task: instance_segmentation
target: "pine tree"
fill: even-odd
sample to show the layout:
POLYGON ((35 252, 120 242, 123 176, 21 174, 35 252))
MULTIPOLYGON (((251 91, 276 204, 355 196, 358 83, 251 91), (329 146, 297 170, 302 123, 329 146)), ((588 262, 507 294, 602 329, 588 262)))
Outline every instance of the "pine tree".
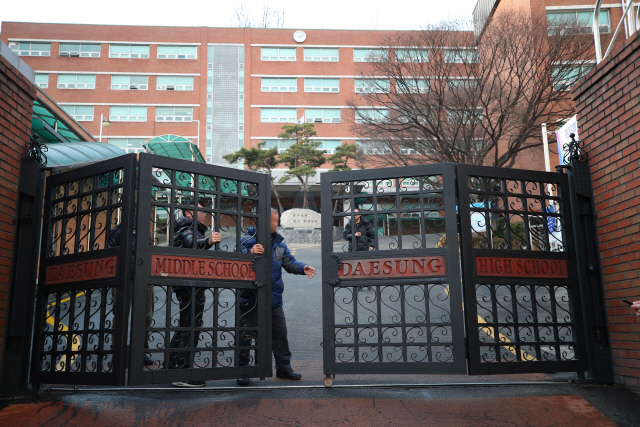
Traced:
POLYGON ((249 170, 269 174, 271 179, 271 185, 277 200, 281 213, 284 212, 281 201, 274 182, 272 171, 280 162, 277 158, 278 148, 264 149, 265 142, 260 142, 257 147, 255 147, 248 149, 244 147, 234 153, 225 155, 222 157, 231 164, 237 163, 241 158, 244 159, 244 165, 249 170))
POLYGON ((316 175, 316 169, 322 166, 326 160, 323 155, 327 152, 324 150, 318 150, 319 143, 309 139, 317 134, 312 123, 304 123, 302 124, 290 124, 282 126, 283 132, 277 136, 282 140, 289 140, 293 143, 280 156, 280 162, 288 165, 289 169, 285 173, 283 177, 279 179, 279 183, 283 183, 292 178, 297 178, 300 182, 303 192, 304 197, 303 208, 308 209, 308 178, 316 175))

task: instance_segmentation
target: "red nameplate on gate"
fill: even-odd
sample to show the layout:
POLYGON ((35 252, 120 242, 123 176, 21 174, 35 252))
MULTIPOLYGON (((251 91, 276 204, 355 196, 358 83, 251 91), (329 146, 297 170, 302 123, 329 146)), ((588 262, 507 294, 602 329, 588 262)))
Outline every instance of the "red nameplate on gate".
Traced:
POLYGON ((165 277, 179 277, 207 279, 230 280, 254 280, 256 276, 250 261, 243 261, 227 260, 166 255, 152 255, 151 260, 151 275, 165 277))
POLYGON ((445 269, 445 261, 443 256, 423 256, 421 257, 385 258, 346 260, 342 260, 342 266, 338 272, 338 276, 344 279, 377 278, 395 278, 443 276, 446 274, 445 269))
POLYGON ((48 266, 46 272, 45 285, 84 281, 116 277, 117 256, 88 260, 48 266))
POLYGON ((567 260, 559 259, 542 259, 520 258, 482 257, 476 257, 476 276, 505 277, 542 278, 568 278, 567 260))

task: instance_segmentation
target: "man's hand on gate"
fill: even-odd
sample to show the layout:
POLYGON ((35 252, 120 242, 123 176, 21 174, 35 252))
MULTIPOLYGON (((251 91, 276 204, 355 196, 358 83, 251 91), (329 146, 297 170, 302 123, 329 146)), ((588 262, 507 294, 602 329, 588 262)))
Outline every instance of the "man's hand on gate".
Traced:
POLYGON ((209 243, 212 247, 215 243, 219 243, 221 240, 221 234, 217 232, 213 232, 215 233, 212 233, 209 239, 209 243))
POLYGON ((304 272, 310 279, 314 277, 316 273, 316 269, 308 265, 307 264, 304 268, 304 272))
POLYGON ((636 316, 640 316, 640 300, 636 301, 635 300, 631 306, 631 309, 632 313, 636 314, 636 316))
POLYGON ((251 253, 254 254, 263 254, 264 252, 264 247, 260 244, 255 244, 251 249, 251 253))
POLYGON ((372 251, 375 249, 373 247, 369 247, 369 250, 372 251))
POLYGON ((356 232, 355 235, 356 237, 360 237, 361 236, 361 232, 356 232))

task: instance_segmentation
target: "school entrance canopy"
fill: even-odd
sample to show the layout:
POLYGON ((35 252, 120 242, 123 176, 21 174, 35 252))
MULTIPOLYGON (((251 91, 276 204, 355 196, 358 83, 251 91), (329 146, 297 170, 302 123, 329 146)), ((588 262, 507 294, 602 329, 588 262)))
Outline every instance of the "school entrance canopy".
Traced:
POLYGON ((205 161, 197 146, 188 139, 177 135, 168 134, 155 137, 151 139, 145 144, 143 145, 148 153, 177 159, 181 159, 205 163, 205 161))

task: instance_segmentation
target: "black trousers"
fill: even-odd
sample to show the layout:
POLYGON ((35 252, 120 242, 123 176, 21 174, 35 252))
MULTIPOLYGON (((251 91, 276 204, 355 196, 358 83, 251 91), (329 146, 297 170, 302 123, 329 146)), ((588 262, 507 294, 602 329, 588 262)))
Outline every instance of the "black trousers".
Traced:
MULTIPOLYGON (((291 368, 291 354, 288 343, 286 321, 284 311, 282 306, 272 307, 272 351, 275 359, 276 367, 276 371, 285 371, 291 368)), ((254 306, 240 306, 241 324, 243 326, 251 327, 257 325, 257 312, 254 306), (246 323, 242 320, 246 319, 246 323)), ((239 366, 247 366, 250 362, 250 355, 248 350, 242 350, 239 355, 239 366)), ((239 346, 249 346, 253 337, 250 333, 244 332, 240 334, 239 346)))
MULTIPOLYGON (((179 303, 180 308, 179 315, 179 327, 183 328, 195 326, 200 328, 203 324, 203 312, 206 299, 205 292, 205 288, 195 287, 178 287, 173 290, 179 303), (192 293, 196 292, 193 299, 194 305, 192 314, 192 293), (193 320, 195 315, 195 323, 193 320)), ((170 348, 193 348, 198 347, 200 335, 198 331, 193 331, 193 342, 192 339, 192 331, 176 331, 173 336, 170 343, 170 348)), ((169 353, 169 369, 183 369, 191 367, 191 351, 181 351, 169 353)))

